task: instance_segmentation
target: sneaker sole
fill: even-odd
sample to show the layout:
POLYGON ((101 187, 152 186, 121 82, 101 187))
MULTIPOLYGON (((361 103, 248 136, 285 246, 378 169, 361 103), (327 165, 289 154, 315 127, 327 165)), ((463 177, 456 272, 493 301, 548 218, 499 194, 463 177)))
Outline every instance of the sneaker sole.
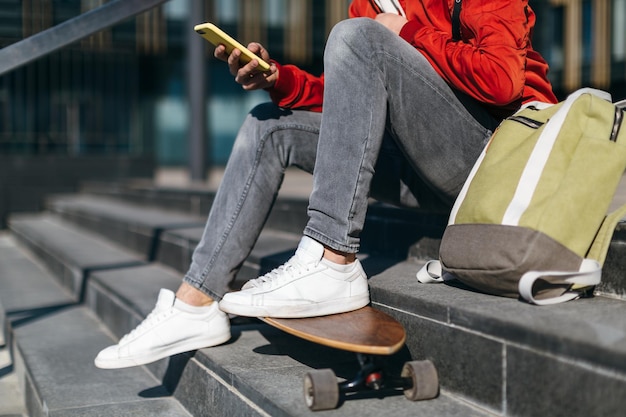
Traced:
POLYGON ((149 354, 142 355, 134 358, 118 358, 113 360, 99 359, 97 356, 94 361, 95 366, 101 369, 115 369, 131 367, 143 365, 151 363, 167 357, 186 352, 216 346, 227 342, 231 337, 230 331, 227 333, 210 339, 186 340, 179 343, 149 354))
POLYGON ((369 294, 359 297, 354 297, 326 302, 302 305, 278 306, 255 306, 233 303, 226 300, 220 301, 219 308, 224 312, 240 316, 254 317, 293 318, 301 318, 322 316, 353 311, 368 305, 370 301, 369 294))

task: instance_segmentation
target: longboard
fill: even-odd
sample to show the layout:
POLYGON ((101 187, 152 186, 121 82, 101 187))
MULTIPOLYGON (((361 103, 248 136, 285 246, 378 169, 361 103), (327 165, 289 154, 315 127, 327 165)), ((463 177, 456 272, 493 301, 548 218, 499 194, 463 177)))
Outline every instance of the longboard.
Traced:
POLYGON ((405 331, 402 325, 390 316, 371 307, 366 307, 350 312, 318 317, 296 319, 262 318, 263 321, 290 334, 315 343, 330 347, 358 353, 384 355, 390 355, 401 349, 404 344, 406 337, 405 331))
POLYGON ((350 312, 318 317, 289 319, 281 318, 259 318, 264 322, 285 332, 317 344, 356 353, 361 368, 354 378, 338 383, 333 369, 311 370, 304 377, 304 394, 307 405, 312 411, 334 409, 339 403, 340 395, 347 396, 358 392, 367 391, 397 390, 401 389, 406 397, 412 401, 434 398, 438 395, 439 382, 437 372, 433 364, 428 360, 406 362, 399 376, 387 371, 384 359, 397 352, 404 346, 406 334, 402 325, 391 316, 369 306, 350 312))

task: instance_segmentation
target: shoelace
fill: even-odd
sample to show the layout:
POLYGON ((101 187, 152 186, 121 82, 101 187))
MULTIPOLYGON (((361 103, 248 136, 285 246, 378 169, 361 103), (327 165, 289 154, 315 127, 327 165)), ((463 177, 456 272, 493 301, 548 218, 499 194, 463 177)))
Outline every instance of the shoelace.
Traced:
POLYGON ((138 326, 129 333, 121 338, 118 344, 123 344, 127 340, 131 339, 135 335, 141 334, 144 330, 152 326, 156 322, 167 316, 171 309, 161 309, 157 306, 138 326))
POLYGON ((261 288, 266 287, 270 287, 275 284, 280 283, 286 278, 296 275, 309 270, 310 265, 303 262, 295 256, 292 256, 287 262, 264 275, 258 278, 249 281, 250 286, 261 288))

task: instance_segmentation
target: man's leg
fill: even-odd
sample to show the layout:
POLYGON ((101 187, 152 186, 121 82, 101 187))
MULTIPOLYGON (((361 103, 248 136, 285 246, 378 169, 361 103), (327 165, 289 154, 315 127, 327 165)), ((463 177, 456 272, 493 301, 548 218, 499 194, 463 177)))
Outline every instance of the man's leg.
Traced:
POLYGON ((404 40, 371 19, 350 19, 336 26, 329 39, 325 57, 325 106, 314 174, 314 186, 309 205, 310 220, 305 230, 305 234, 337 250, 348 252, 358 252, 360 234, 365 218, 372 179, 376 169, 383 137, 391 138, 410 165, 414 174, 446 203, 451 205, 497 122, 484 109, 467 99, 463 104, 459 99, 460 94, 454 92, 434 70, 422 54, 404 40))
POLYGON ((311 112, 282 110, 269 103, 257 107, 248 116, 242 127, 236 140, 221 183, 210 212, 202 238, 194 252, 190 268, 183 281, 219 301, 228 290, 228 286, 254 246, 270 212, 283 180, 285 169, 292 165, 312 173, 315 161, 321 114, 311 112))
POLYGON ((169 290, 161 290, 155 309, 137 328, 122 338, 118 344, 105 349, 98 354, 94 363, 101 368, 119 368, 145 364, 182 352, 222 344, 230 338, 229 318, 218 308, 218 303, 210 303, 214 298, 219 300, 227 290, 229 283, 253 247, 270 211, 283 179, 285 169, 289 166, 297 166, 309 172, 313 170, 321 115, 312 112, 282 110, 271 104, 259 105, 249 114, 240 131, 217 194, 212 206, 202 238, 194 253, 192 263, 176 296, 169 290))
MULTIPOLYGON (((479 123, 420 53, 399 37, 371 19, 352 19, 338 24, 329 38, 325 55, 325 84, 324 107, 314 175, 314 186, 309 205, 309 220, 296 255, 284 266, 245 285, 241 292, 227 294, 219 305, 225 311, 239 315, 285 317, 303 317, 336 313, 358 309, 369 302, 366 277, 357 260, 347 265, 338 265, 328 261, 324 253, 331 251, 345 258, 358 251, 360 234, 365 218, 372 179, 385 133, 394 140, 416 176, 431 187, 444 202, 451 203, 490 134, 490 129, 479 123)), ((489 115, 477 106, 476 118, 486 117, 486 125, 493 123, 489 115)))

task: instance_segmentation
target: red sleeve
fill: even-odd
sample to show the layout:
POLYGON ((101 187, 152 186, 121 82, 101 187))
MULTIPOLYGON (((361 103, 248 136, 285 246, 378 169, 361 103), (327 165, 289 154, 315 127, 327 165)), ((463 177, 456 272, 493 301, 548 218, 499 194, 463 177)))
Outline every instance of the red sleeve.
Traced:
MULTIPOLYGON (((271 98, 274 103, 283 108, 302 109, 319 112, 323 111, 322 110, 324 75, 319 76, 315 76, 293 65, 282 65, 272 60, 278 69, 278 80, 272 88, 268 89, 271 98)), ((350 4, 349 11, 349 18, 364 16, 375 17, 376 14, 370 6, 368 0, 355 0, 350 4)))
POLYGON ((462 41, 453 41, 450 30, 451 24, 450 11, 446 0, 423 0, 423 9, 418 7, 408 16, 409 21, 402 30, 400 35, 419 50, 449 84, 483 102, 498 106, 502 106, 521 101, 524 93, 526 56, 529 45, 530 30, 527 1, 489 0, 464 2, 461 14, 461 25, 462 41))
POLYGON ((378 13, 371 5, 370 0, 353 0, 349 6, 348 13, 350 18, 359 17, 366 17, 375 18, 378 13))
POLYGON ((278 72, 278 79, 272 88, 268 89, 271 98, 274 103, 280 107, 286 108, 299 109, 321 112, 322 110, 324 76, 315 76, 293 65, 282 65, 274 61, 271 61, 277 66, 278 72))

